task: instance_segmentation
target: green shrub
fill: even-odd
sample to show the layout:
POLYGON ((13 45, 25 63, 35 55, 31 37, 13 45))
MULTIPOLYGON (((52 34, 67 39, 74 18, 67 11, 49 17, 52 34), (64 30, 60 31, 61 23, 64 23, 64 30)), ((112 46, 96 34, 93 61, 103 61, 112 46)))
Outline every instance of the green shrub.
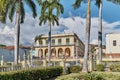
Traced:
POLYGON ((96 70, 99 71, 104 71, 104 65, 102 64, 97 64, 96 66, 96 70))
POLYGON ((118 72, 93 72, 91 73, 72 73, 68 75, 61 76, 56 78, 55 80, 120 80, 120 73, 118 72))
POLYGON ((39 66, 42 66, 43 62, 41 61, 35 61, 34 60, 33 65, 39 66))
POLYGON ((72 73, 70 74, 65 76, 61 76, 55 79, 56 80, 105 80, 102 76, 96 73, 72 73))
POLYGON ((84 80, 104 80, 103 76, 100 75, 95 73, 89 73, 85 75, 84 76, 84 80))
POLYGON ((120 72, 120 64, 113 64, 109 66, 111 71, 116 72, 120 72))
POLYGON ((7 62, 6 65, 8 66, 12 66, 12 63, 11 62, 7 62))
POLYGON ((82 67, 80 66, 70 66, 70 73, 79 73, 82 69, 82 67))
POLYGON ((55 80, 80 80, 84 79, 84 77, 85 73, 72 73, 68 75, 64 75, 56 78, 55 80))
POLYGON ((39 78, 43 80, 46 80, 48 78, 52 78, 58 76, 62 74, 62 67, 50 67, 50 68, 36 69, 31 69, 18 71, 6 72, 0 73, 0 80, 39 80, 39 78))

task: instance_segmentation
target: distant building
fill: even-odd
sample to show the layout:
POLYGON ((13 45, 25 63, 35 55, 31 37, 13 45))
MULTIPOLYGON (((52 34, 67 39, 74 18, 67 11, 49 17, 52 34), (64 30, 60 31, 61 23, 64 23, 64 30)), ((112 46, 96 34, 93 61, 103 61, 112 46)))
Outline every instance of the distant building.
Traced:
MULTIPOLYGON (((14 46, 3 46, 5 47, 0 47, 0 60, 2 60, 2 54, 4 57, 4 61, 7 62, 13 62, 14 60, 14 46)), ((30 50, 31 48, 30 47, 20 46, 19 50, 20 60, 23 60, 24 54, 29 55, 30 54, 30 50)), ((26 57, 27 57, 27 56, 26 55, 26 57)))
POLYGON ((110 34, 106 34, 106 57, 109 58, 120 58, 120 33, 114 33, 110 34))
MULTIPOLYGON (((85 47, 83 43, 78 37, 75 33, 71 33, 67 34, 57 34, 51 35, 51 59, 52 57, 61 58, 64 52, 66 58, 74 58, 76 55, 77 52, 78 57, 83 57, 84 55, 84 49, 85 47)), ((42 37, 41 35, 42 43, 40 46, 37 40, 36 45, 37 46, 39 46, 35 48, 36 52, 35 56, 41 58, 47 58, 48 56, 48 37, 47 35, 43 35, 42 37)))

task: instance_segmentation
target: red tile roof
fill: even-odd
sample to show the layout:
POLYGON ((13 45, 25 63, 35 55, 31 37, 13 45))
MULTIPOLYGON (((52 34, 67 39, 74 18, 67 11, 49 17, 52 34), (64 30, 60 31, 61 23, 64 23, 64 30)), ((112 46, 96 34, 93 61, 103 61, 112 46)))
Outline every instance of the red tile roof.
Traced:
POLYGON ((7 46, 6 49, 9 50, 14 50, 14 46, 7 46))

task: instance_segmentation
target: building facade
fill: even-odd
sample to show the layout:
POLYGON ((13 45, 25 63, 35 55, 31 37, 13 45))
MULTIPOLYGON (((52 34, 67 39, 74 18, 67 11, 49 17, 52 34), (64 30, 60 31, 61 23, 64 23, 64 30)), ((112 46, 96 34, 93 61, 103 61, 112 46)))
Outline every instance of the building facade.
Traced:
MULTIPOLYGON (((75 58, 76 54, 78 57, 83 57, 84 53, 84 45, 83 43, 78 37, 75 33, 70 33, 68 34, 57 34, 51 35, 51 58, 62 58, 63 53, 64 54, 66 58, 75 58)), ((44 35, 41 36, 42 44, 38 44, 40 43, 37 41, 35 46, 35 50, 36 50, 35 56, 42 59, 45 58, 49 57, 48 56, 48 36, 44 35)))
POLYGON ((110 34, 106 34, 106 57, 109 58, 120 58, 120 33, 114 33, 110 34))

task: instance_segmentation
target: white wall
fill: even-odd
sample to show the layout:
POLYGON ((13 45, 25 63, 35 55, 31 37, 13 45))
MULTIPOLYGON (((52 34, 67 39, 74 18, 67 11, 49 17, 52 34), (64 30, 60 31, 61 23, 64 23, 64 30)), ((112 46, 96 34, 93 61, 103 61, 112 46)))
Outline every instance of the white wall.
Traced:
POLYGON ((107 55, 109 53, 120 53, 120 33, 114 33, 112 34, 106 34, 106 51, 107 55), (113 45, 113 40, 116 40, 116 44, 118 45, 114 46, 113 45))

